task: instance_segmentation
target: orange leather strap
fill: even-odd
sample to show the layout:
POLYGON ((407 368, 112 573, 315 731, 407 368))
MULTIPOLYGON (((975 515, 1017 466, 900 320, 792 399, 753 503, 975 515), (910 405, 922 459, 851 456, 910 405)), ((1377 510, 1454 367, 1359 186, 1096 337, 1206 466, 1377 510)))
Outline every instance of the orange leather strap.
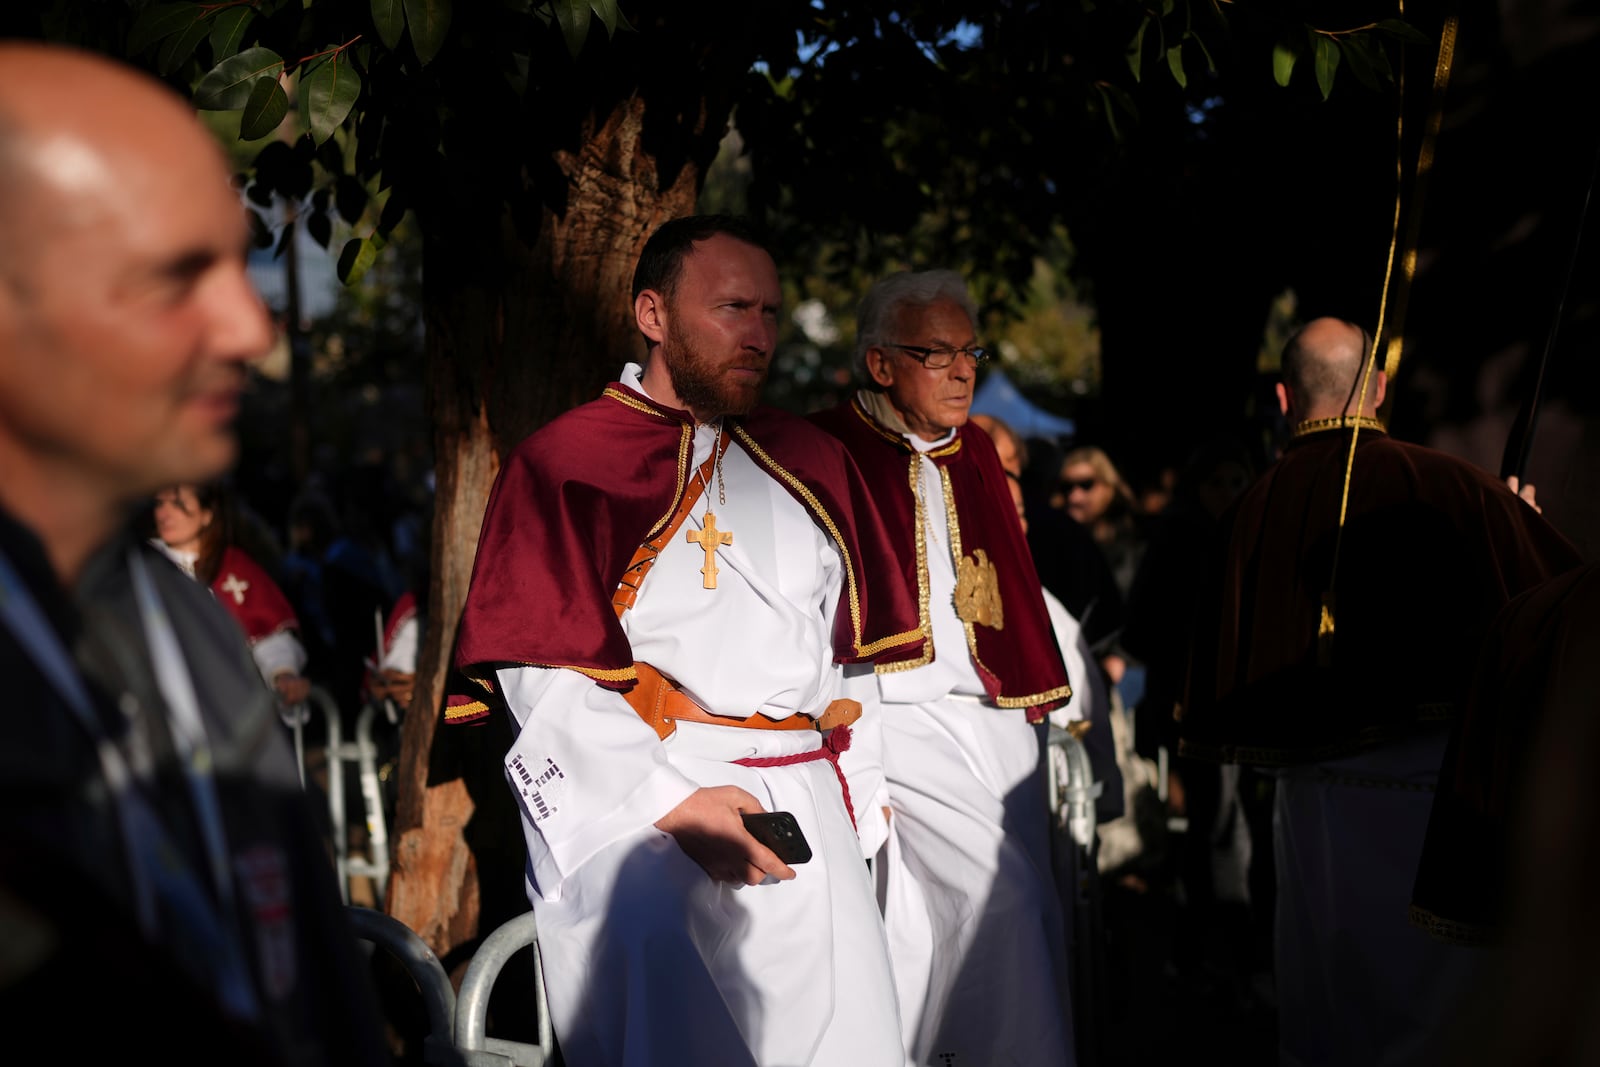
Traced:
POLYGON ((640 586, 662 550, 683 524, 704 489, 712 472, 718 453, 724 445, 720 437, 710 455, 698 470, 698 477, 692 477, 677 508, 667 523, 655 537, 645 542, 637 549, 623 574, 613 598, 613 606, 618 618, 635 603, 640 586))
POLYGON ((818 728, 818 720, 800 713, 783 719, 773 719, 759 713, 742 718, 715 714, 704 709, 679 690, 673 682, 649 664, 638 661, 635 665, 639 681, 623 696, 641 718, 654 729, 663 740, 674 733, 676 721, 688 721, 742 728, 770 730, 809 730, 818 728))

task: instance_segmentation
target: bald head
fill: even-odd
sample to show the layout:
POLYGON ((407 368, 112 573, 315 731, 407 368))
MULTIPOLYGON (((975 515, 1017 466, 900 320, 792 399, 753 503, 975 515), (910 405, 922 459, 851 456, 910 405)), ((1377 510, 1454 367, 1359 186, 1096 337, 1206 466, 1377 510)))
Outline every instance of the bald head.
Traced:
MULTIPOLYGON (((1370 339, 1362 327, 1338 318, 1326 317, 1313 320, 1300 329, 1286 344, 1282 358, 1280 401, 1287 413, 1298 420, 1325 419, 1356 412, 1358 394, 1362 387, 1363 368, 1370 351, 1370 339)), ((1377 371, 1368 385, 1362 413, 1371 415, 1381 403, 1386 382, 1382 371, 1377 371)))
POLYGON ((0 41, 0 250, 15 273, 23 269, 38 243, 65 231, 98 224, 105 199, 137 198, 143 169, 126 167, 130 161, 154 158, 185 159, 209 155, 207 176, 226 183, 227 175, 219 148, 195 119, 192 109, 167 87, 141 72, 93 54, 56 46, 0 41))
POLYGON ((115 527, 109 517, 166 484, 210 480, 225 471, 236 453, 232 427, 248 364, 270 349, 274 331, 246 274, 246 219, 219 146, 185 103, 157 80, 101 57, 58 47, 0 42, 0 273, 0 505, 34 529, 66 575, 72 562, 57 543, 115 527))

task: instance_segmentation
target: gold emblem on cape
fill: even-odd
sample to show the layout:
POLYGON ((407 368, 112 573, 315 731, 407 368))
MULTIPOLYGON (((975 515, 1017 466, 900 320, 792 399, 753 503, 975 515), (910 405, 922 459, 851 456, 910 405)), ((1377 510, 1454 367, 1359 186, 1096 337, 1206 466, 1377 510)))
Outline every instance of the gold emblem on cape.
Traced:
POLYGON ((980 624, 999 630, 1003 628, 1003 612, 995 565, 988 560, 985 550, 979 549, 971 556, 964 556, 959 563, 954 598, 957 615, 963 622, 980 624))

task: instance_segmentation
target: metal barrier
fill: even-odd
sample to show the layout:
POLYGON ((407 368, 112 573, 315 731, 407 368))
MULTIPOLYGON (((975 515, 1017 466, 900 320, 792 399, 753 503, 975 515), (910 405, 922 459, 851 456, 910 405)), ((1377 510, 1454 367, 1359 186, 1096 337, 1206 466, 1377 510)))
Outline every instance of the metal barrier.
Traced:
POLYGON ((347 906, 357 937, 385 949, 403 965, 422 996, 429 1026, 424 1042, 424 1061, 435 1067, 546 1067, 555 1052, 533 913, 527 912, 504 923, 484 940, 470 961, 457 994, 439 960, 417 934, 400 921, 381 912, 358 906, 347 906), (487 1036, 487 1012, 492 989, 506 963, 523 948, 533 951, 539 1043, 515 1042, 487 1036))
POLYGON ((424 1039, 424 1061, 438 1067, 460 1067, 466 1062, 455 1049, 454 1029, 457 1006, 456 994, 440 961, 419 935, 397 919, 373 909, 353 905, 346 908, 357 938, 381 947, 400 962, 416 985, 422 1000, 429 1029, 424 1039))
POLYGON ((1057 837, 1055 855, 1057 882, 1071 906, 1069 966, 1071 973, 1074 1036, 1079 1067, 1094 1067, 1103 1062, 1102 1000, 1108 973, 1103 928, 1097 854, 1098 842, 1095 803, 1105 784, 1095 780, 1086 747, 1066 730, 1053 724, 1049 728, 1046 754, 1050 808, 1057 837))
MULTIPOLYGON (((350 881, 354 878, 370 879, 377 905, 382 908, 390 868, 389 845, 378 770, 378 749, 373 737, 373 724, 379 710, 377 704, 368 702, 357 715, 354 741, 345 741, 343 717, 336 701, 323 688, 312 686, 307 703, 322 713, 326 723, 327 793, 338 882, 344 903, 350 904, 350 881), (351 856, 345 781, 345 763, 357 764, 367 838, 366 856, 351 856)), ((302 787, 305 787, 304 715, 294 715, 289 722, 293 731, 302 787)))
POLYGON ((547 1003, 542 965, 538 950, 535 917, 531 911, 507 921, 489 935, 474 954, 464 975, 457 1001, 455 1021, 456 1045, 475 1067, 543 1067, 553 1053, 554 1043, 547 1003), (526 947, 534 953, 534 979, 538 1025, 538 1045, 487 1037, 486 1031, 489 994, 502 969, 513 955, 526 947))
POLYGON ((1067 773, 1063 776, 1055 758, 1047 759, 1049 772, 1049 793, 1052 811, 1079 849, 1091 849, 1095 842, 1095 801, 1103 793, 1104 783, 1095 780, 1086 748, 1068 731, 1053 724, 1049 727, 1047 746, 1062 753, 1067 773))

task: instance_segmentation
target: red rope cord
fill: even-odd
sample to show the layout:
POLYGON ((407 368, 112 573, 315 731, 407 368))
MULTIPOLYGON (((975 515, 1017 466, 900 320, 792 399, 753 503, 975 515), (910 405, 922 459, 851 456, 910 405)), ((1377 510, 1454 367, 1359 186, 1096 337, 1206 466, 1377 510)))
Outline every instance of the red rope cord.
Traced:
POLYGON ((815 750, 778 757, 750 757, 739 759, 733 762, 750 767, 776 767, 796 765, 824 759, 830 763, 840 783, 844 802, 854 829, 856 824, 850 791, 844 774, 839 765, 839 755, 848 750, 851 742, 850 726, 842 725, 830 730, 821 747, 815 750))

